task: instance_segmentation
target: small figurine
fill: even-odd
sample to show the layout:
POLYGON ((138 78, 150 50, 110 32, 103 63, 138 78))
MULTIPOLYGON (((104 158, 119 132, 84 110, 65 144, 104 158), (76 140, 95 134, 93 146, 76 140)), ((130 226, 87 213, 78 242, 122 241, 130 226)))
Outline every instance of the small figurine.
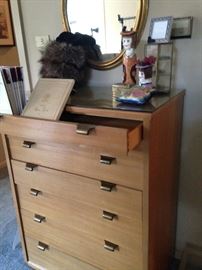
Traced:
POLYGON ((136 78, 135 80, 136 72, 136 68, 137 60, 135 50, 135 44, 136 34, 131 28, 131 31, 126 31, 126 29, 124 26, 122 33, 121 31, 122 39, 122 43, 125 50, 125 52, 123 58, 123 76, 124 74, 123 80, 123 84, 127 84, 132 85, 136 83, 136 78))

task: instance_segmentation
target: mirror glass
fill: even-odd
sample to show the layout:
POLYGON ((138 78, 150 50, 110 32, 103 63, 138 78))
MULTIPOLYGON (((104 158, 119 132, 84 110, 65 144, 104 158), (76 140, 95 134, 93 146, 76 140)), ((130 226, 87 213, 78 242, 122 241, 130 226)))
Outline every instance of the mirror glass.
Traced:
POLYGON ((127 26, 127 30, 141 28, 145 21, 143 17, 147 11, 147 0, 63 0, 63 12, 64 22, 68 31, 71 31, 72 33, 79 32, 83 34, 87 34, 94 37, 101 50, 101 58, 98 63, 94 63, 94 67, 99 69, 103 66, 108 67, 115 66, 119 61, 123 52, 120 32, 122 31, 123 26, 127 26))

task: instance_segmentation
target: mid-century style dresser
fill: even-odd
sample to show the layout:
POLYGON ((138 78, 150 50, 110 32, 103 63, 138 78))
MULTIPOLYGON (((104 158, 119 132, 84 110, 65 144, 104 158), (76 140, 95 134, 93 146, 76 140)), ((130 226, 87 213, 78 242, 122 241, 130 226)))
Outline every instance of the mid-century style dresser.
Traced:
POLYGON ((143 106, 113 105, 111 99, 111 91, 96 90, 83 90, 72 97, 60 121, 51 121, 31 118, 11 116, 1 116, 0 121, 0 131, 2 135, 10 177, 11 184, 21 235, 21 240, 26 262, 34 269, 71 270, 168 270, 171 258, 174 250, 180 145, 181 128, 184 92, 182 91, 175 95, 154 97, 149 103, 143 106))
POLYGON ((2 141, 1 136, 0 138, 0 170, 4 168, 6 166, 6 162, 4 152, 2 141))

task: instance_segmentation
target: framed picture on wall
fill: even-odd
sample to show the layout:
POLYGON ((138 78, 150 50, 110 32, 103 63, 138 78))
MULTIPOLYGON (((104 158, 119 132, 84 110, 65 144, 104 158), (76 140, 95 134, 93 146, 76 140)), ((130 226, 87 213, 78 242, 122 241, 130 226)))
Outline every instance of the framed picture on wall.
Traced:
POLYGON ((166 16, 168 17, 164 17, 152 18, 151 20, 149 34, 148 42, 150 40, 151 42, 160 43, 165 43, 170 41, 170 38, 172 26, 173 17, 171 16, 166 16))
POLYGON ((11 15, 9 1, 7 0, 0 0, 0 46, 13 46, 14 44, 14 39, 12 25, 11 15))
POLYGON ((171 36, 171 39, 190 38, 191 38, 192 31, 193 17, 190 16, 188 17, 174 18, 173 21, 171 36))

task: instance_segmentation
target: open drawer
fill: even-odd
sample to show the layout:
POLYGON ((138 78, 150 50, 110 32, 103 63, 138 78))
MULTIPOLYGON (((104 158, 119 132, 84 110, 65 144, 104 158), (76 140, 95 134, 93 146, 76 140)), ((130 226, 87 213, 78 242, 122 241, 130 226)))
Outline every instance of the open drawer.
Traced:
POLYGON ((81 115, 70 115, 64 120, 67 122, 61 121, 53 121, 41 120, 30 118, 11 116, 4 116, 0 122, 0 130, 3 134, 20 137, 29 139, 27 147, 30 147, 29 142, 39 141, 43 142, 64 143, 91 146, 97 148, 102 149, 102 152, 118 153, 122 154, 126 154, 140 143, 142 139, 142 122, 140 121, 116 119, 81 115))

